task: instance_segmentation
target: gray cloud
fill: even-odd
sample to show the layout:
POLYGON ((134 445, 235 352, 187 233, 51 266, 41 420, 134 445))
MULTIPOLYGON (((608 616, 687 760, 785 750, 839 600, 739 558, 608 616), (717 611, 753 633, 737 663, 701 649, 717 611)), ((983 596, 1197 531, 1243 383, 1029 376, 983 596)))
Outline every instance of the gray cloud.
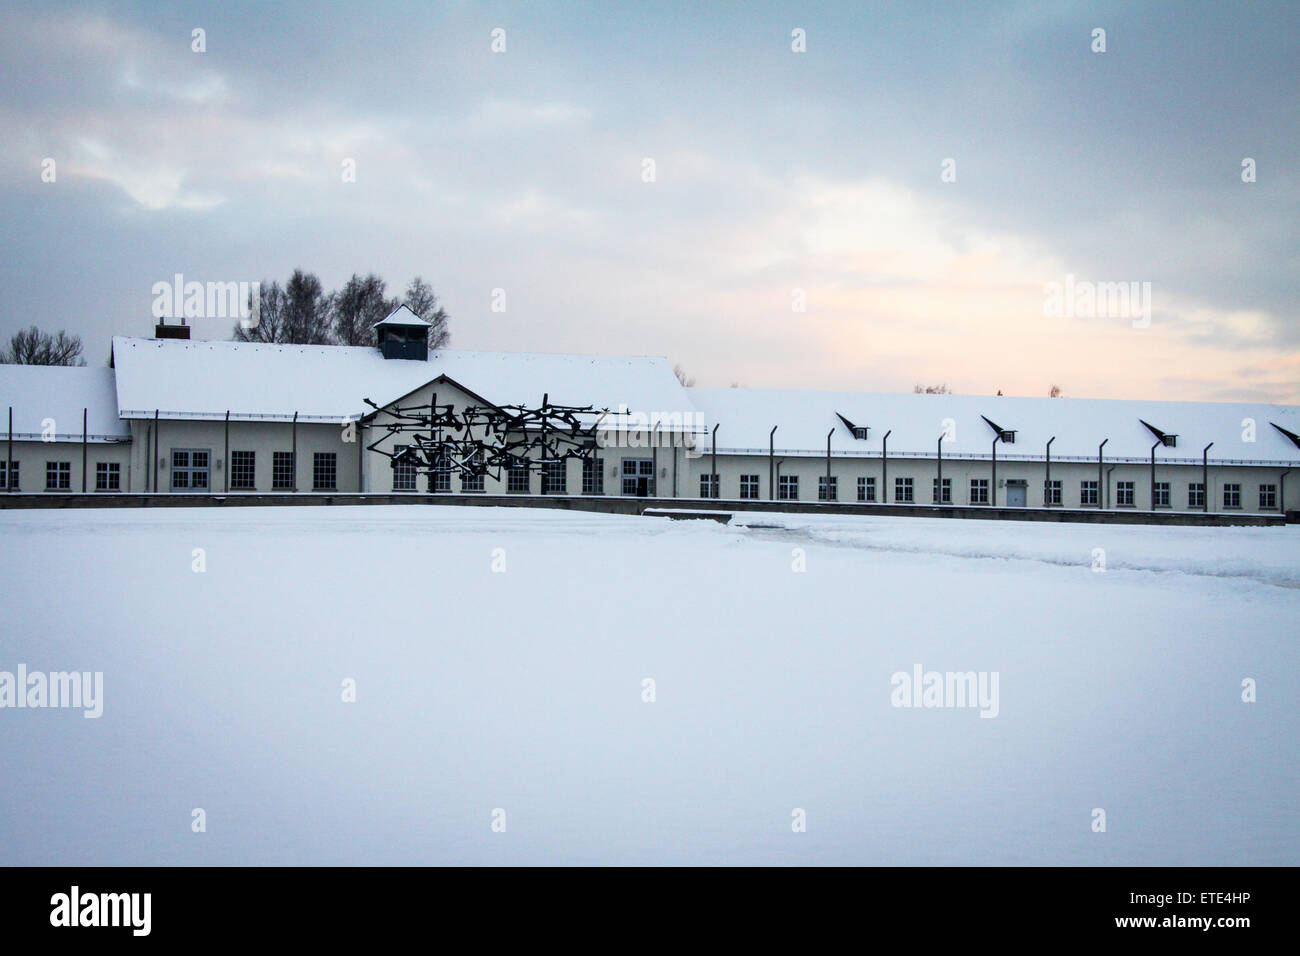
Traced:
MULTIPOLYGON (((721 384, 877 382, 884 388, 922 377, 926 336, 955 341, 1012 285, 1029 291, 1069 270, 1084 279, 1151 281, 1162 303, 1158 321, 1186 372, 1157 379, 1173 398, 1252 391, 1295 401, 1298 387, 1255 353, 1294 357, 1300 342, 1294 82, 1286 44, 1300 18, 1288 5, 886 5, 494 5, 393 3, 370 8, 173 5, 162 11, 111 2, 88 14, 68 5, 12 6, 0 15, 0 207, 11 226, 0 240, 3 333, 32 322, 82 333, 93 351, 110 333, 147 331, 150 285, 177 272, 220 279, 281 277, 301 265, 337 285, 353 270, 376 270, 398 285, 417 272, 433 278, 453 315, 457 345, 671 353, 721 384), (907 298, 919 345, 897 356, 845 355, 835 329, 874 329, 862 342, 886 340, 897 326, 900 290, 933 297, 930 311, 907 298), (820 207, 808 183, 828 195, 874 195, 915 209, 916 223, 856 207, 853 216, 820 207), (788 309, 792 286, 835 308, 799 326, 788 309), (1247 387, 1230 377, 1234 352, 1259 368, 1247 387), (508 288, 512 308, 503 316, 486 309, 492 287, 508 288), (58 158, 59 183, 40 183, 39 161, 58 158), (1107 28, 1108 53, 1088 52, 1092 27, 1107 28), (489 30, 507 28, 508 53, 489 51, 489 30), (808 30, 808 53, 789 52, 792 27, 808 30), (1242 156, 1258 160, 1259 182, 1240 182, 1242 156), (207 29, 208 53, 189 51, 193 27, 207 29), (939 161, 956 159, 958 182, 940 183, 939 161), (656 160, 657 183, 639 181, 644 157, 656 160), (342 160, 356 160, 357 183, 340 182, 342 160), (952 274, 934 276, 925 261, 949 262, 952 274)), ((1021 348, 1020 319, 980 319, 982 339, 1021 348)), ((1050 378, 1055 357, 1045 344, 1027 358, 1050 378)), ((1139 390, 1095 367, 1096 389, 1139 390)), ((993 359, 970 387, 1012 372, 993 359)))

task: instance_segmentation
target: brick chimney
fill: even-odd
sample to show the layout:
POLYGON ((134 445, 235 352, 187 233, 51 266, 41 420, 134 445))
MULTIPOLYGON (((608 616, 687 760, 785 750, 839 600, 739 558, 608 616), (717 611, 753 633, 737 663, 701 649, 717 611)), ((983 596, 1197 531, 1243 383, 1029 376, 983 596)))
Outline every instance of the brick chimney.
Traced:
POLYGON ((186 340, 190 339, 190 327, 186 325, 182 319, 179 325, 167 325, 164 320, 160 320, 155 327, 155 339, 181 339, 186 340))

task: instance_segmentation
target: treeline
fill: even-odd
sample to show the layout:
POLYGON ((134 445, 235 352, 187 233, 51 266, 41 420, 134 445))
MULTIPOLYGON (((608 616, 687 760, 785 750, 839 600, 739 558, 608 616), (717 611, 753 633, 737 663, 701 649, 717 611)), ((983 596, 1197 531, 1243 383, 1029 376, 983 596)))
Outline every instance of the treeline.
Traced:
POLYGON ((316 274, 297 269, 282 287, 278 282, 261 283, 259 298, 260 313, 256 327, 245 328, 243 322, 237 323, 232 333, 236 341, 275 343, 362 346, 375 344, 374 325, 402 304, 430 324, 428 343, 431 349, 444 347, 450 343, 449 317, 441 306, 430 284, 418 276, 411 281, 403 296, 387 298, 385 280, 373 273, 362 276, 354 273, 341 289, 326 293, 316 274))
MULTIPOLYGON (((952 394, 951 390, 946 383, 937 385, 930 385, 916 384, 913 389, 914 394, 934 394, 945 395, 952 394)), ((1063 397, 1063 392, 1060 386, 1054 384, 1050 386, 1048 395, 1052 398, 1056 398, 1063 397)), ((996 393, 997 396, 1002 396, 1002 390, 998 389, 996 393)))
POLYGON ((8 348, 0 350, 0 364, 15 364, 57 366, 84 366, 83 347, 81 339, 62 330, 53 335, 33 326, 28 329, 16 331, 11 337, 8 348))

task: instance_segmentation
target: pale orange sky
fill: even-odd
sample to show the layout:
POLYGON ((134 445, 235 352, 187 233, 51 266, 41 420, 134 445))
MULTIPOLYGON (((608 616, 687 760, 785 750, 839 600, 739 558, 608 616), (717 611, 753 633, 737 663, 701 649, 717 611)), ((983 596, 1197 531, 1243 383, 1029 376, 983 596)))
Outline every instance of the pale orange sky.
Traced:
MULTIPOLYGON (((1206 6, 1190 17, 1184 4, 815 5, 434 4, 394 1, 373 11, 325 5, 306 18, 271 5, 144 7, 110 0, 92 11, 61 4, 8 4, 0 14, 0 297, 0 338, 33 323, 82 335, 91 363, 105 359, 111 334, 150 334, 151 289, 157 281, 284 281, 295 267, 315 271, 330 290, 356 272, 381 274, 395 295, 417 274, 431 281, 449 312, 454 347, 667 355, 704 384, 890 391, 943 382, 958 392, 1042 395, 1055 383, 1069 396, 1300 402, 1300 182, 1293 37, 1300 34, 1298 5, 1206 6), (1090 282, 1150 282, 1153 316, 1145 329, 1120 316, 1060 319, 1045 314, 1044 286, 1071 276, 1090 282), (1101 20, 1110 42, 1104 53, 1090 48, 1101 20), (207 46, 196 53, 190 33, 201 20, 207 46), (509 45, 494 53, 490 33, 504 28, 509 45), (491 310, 496 289, 506 292, 506 312, 491 310), (46 160, 57 162, 57 181, 42 180, 46 160), (796 26, 807 39, 802 53, 790 44, 796 26)), ((196 337, 229 338, 229 321, 196 322, 196 337)))

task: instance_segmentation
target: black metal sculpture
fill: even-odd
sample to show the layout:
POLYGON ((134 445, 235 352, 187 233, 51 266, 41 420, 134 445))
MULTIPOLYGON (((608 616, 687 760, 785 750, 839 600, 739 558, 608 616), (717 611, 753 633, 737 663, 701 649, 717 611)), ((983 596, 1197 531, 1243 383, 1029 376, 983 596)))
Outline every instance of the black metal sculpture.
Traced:
POLYGON ((564 462, 571 458, 594 460, 597 449, 597 427, 606 410, 588 406, 553 405, 545 394, 539 407, 470 405, 458 409, 451 404, 438 404, 436 391, 428 404, 382 408, 367 398, 366 404, 391 416, 382 435, 365 448, 390 458, 392 468, 404 465, 423 475, 458 475, 473 478, 490 475, 499 480, 504 469, 540 471, 549 463, 564 462), (386 450, 380 447, 388 438, 400 435, 405 439, 386 450))

